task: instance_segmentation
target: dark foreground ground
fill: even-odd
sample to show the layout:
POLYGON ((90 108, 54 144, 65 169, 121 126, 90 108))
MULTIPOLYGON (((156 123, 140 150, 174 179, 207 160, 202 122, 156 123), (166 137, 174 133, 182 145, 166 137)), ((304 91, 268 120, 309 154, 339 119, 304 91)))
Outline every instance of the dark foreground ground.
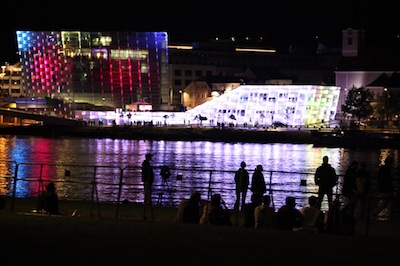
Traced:
POLYGON ((143 221, 143 205, 131 204, 120 205, 116 219, 117 206, 113 204, 92 205, 87 202, 61 202, 61 211, 66 215, 60 216, 39 216, 29 214, 35 203, 30 200, 20 200, 15 205, 15 209, 12 213, 9 208, 10 204, 9 199, 6 208, 0 211, 0 244, 1 256, 0 261, 2 265, 364 265, 398 265, 399 261, 400 221, 371 221, 370 230, 365 234, 365 223, 361 221, 357 222, 356 236, 349 236, 290 232, 275 230, 259 230, 243 227, 241 217, 238 226, 226 227, 179 224, 174 222, 176 208, 166 207, 153 207, 154 220, 143 221), (76 210, 76 216, 70 216, 76 210))

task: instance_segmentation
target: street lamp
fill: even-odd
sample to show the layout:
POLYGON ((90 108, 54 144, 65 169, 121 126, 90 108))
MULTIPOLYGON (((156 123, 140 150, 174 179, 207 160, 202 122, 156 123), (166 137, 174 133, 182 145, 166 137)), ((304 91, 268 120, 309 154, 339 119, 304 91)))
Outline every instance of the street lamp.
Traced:
POLYGON ((389 117, 391 109, 390 106, 390 96, 389 92, 387 88, 384 88, 384 109, 384 116, 386 119, 386 126, 388 126, 389 122, 389 117))
POLYGON ((36 102, 35 97, 33 97, 31 98, 32 102, 33 103, 35 108, 34 109, 34 113, 36 113, 36 102))
POLYGON ((184 100, 184 92, 181 88, 179 91, 180 97, 180 103, 182 106, 182 110, 185 111, 184 100))
POLYGON ((107 113, 107 101, 106 97, 103 97, 102 99, 103 103, 103 108, 104 106, 104 102, 105 104, 105 109, 107 113))

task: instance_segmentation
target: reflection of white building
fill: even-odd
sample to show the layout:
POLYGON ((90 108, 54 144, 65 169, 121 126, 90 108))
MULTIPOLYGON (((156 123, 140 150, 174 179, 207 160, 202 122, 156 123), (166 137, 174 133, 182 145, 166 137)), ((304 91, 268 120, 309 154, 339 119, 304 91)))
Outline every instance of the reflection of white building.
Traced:
POLYGON ((186 112, 186 117, 193 120, 198 115, 206 117, 208 121, 213 121, 216 123, 229 123, 240 124, 247 123, 250 125, 270 125, 278 122, 289 125, 303 125, 319 123, 334 120, 338 103, 340 88, 333 86, 305 85, 242 85, 233 90, 194 108, 186 112))

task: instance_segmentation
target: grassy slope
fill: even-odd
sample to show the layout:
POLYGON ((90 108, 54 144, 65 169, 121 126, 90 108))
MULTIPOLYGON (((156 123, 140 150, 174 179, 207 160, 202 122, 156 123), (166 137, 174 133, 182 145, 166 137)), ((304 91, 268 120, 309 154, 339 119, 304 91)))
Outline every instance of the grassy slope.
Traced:
POLYGON ((178 224, 174 222, 176 208, 154 207, 154 220, 142 221, 142 206, 134 204, 120 205, 119 218, 115 218, 116 206, 112 204, 94 205, 93 217, 90 217, 90 203, 76 202, 61 202, 61 209, 66 215, 62 217, 25 215, 20 213, 28 212, 35 203, 29 200, 16 202, 14 213, 9 211, 8 206, 0 212, 0 226, 2 262, 11 262, 15 265, 27 264, 32 265, 62 264, 67 265, 158 265, 162 264, 169 265, 287 265, 291 264, 302 265, 364 265, 388 265, 398 258, 397 246, 400 235, 399 221, 384 222, 372 221, 368 238, 365 234, 363 222, 358 223, 356 236, 346 236, 288 232, 276 230, 259 230, 241 227, 241 219, 239 226, 225 227, 178 224), (79 215, 73 217, 69 215, 77 208, 79 215))

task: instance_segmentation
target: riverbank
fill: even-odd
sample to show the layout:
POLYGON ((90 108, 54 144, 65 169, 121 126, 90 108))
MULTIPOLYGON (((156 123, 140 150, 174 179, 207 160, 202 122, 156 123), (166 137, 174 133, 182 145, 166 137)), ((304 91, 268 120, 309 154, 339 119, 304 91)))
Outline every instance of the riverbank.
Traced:
POLYGON ((48 126, 36 125, 34 126, 20 126, 0 127, 0 135, 21 135, 38 136, 62 138, 68 137, 91 138, 129 139, 138 140, 157 140, 180 141, 201 141, 258 143, 280 143, 311 144, 322 147, 338 147, 359 149, 380 148, 385 148, 400 149, 400 134, 398 130, 350 130, 303 128, 298 129, 294 128, 259 129, 233 128, 199 127, 195 126, 191 127, 161 126, 117 126, 113 127, 91 126, 48 126))
POLYGON ((31 126, 17 127, 6 127, 0 128, 0 135, 25 135, 55 137, 76 137, 99 138, 127 139, 144 140, 168 140, 175 141, 179 140, 188 141, 246 142, 263 143, 311 143, 311 135, 308 130, 302 131, 281 131, 259 130, 234 129, 228 128, 223 129, 210 127, 184 127, 164 126, 160 127, 154 126, 117 126, 113 127, 85 126, 31 126))
POLYGON ((330 235, 283 231, 279 230, 258 230, 241 226, 222 227, 214 226, 205 226, 175 223, 176 208, 162 207, 154 207, 154 220, 142 220, 143 205, 137 204, 121 205, 121 218, 115 219, 116 204, 102 204, 94 206, 95 214, 90 216, 91 202, 61 202, 60 209, 65 215, 61 216, 41 216, 29 215, 29 209, 35 204, 30 200, 17 200, 15 212, 10 212, 7 205, 5 209, 0 210, 0 232, 2 239, 0 246, 3 256, 1 260, 4 264, 23 265, 48 265, 52 264, 71 265, 87 264, 92 265, 192 265, 266 265, 309 265, 311 260, 314 265, 389 265, 398 259, 397 245, 400 234, 399 221, 371 221, 369 236, 364 236, 365 224, 361 221, 357 223, 355 236, 330 235), (76 210, 75 216, 70 215, 76 210))

